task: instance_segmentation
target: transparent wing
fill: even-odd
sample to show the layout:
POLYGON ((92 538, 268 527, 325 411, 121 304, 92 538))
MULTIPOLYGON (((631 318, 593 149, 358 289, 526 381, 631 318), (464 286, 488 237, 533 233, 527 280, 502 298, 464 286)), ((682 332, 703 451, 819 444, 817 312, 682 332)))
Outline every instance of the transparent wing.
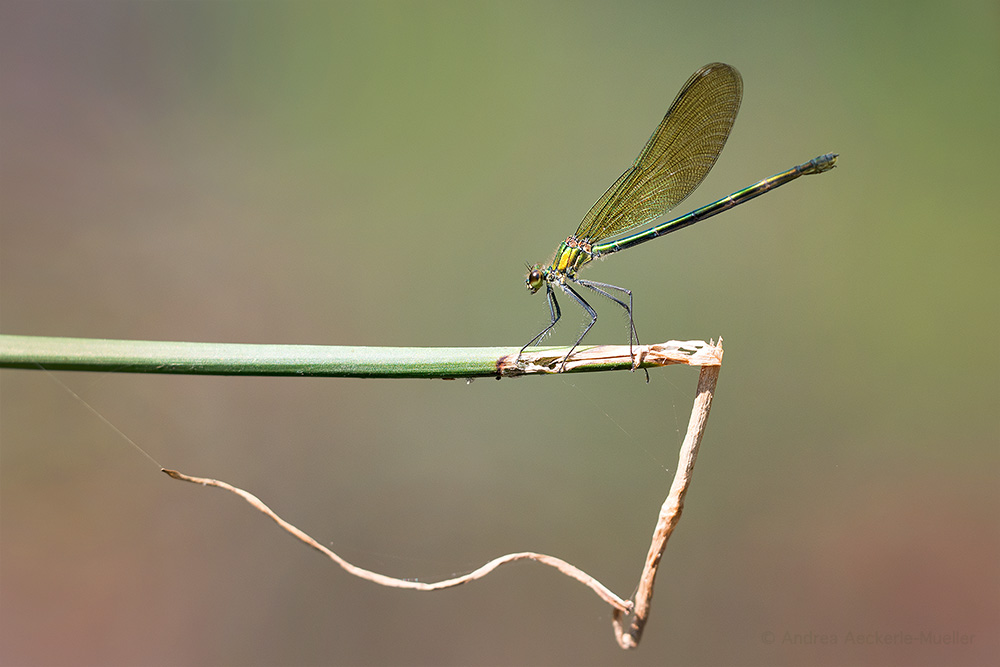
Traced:
POLYGON ((598 201, 582 221, 575 237, 596 242, 652 221, 684 200, 703 180, 715 163, 725 144, 738 112, 742 95, 742 78, 735 68, 720 62, 704 66, 690 77, 630 169, 625 172, 598 201))

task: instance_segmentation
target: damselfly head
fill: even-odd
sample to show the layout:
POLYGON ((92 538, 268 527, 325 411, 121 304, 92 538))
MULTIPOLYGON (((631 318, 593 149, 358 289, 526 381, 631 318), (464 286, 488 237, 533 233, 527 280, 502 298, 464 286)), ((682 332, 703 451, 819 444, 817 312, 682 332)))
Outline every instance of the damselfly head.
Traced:
POLYGON ((527 267, 529 271, 526 280, 526 285, 530 293, 533 294, 537 292, 544 283, 545 277, 539 265, 527 267))

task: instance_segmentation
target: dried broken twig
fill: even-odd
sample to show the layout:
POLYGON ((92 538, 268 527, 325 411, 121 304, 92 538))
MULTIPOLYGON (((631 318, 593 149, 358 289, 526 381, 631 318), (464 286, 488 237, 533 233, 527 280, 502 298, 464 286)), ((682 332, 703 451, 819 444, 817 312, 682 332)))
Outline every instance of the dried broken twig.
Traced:
MULTIPOLYGON (((283 519, 253 494, 219 480, 192 476, 164 468, 163 472, 175 479, 218 488, 234 493, 302 542, 322 553, 350 574, 383 586, 422 591, 440 590, 457 586, 483 577, 501 565, 520 560, 530 560, 549 566, 587 586, 613 608, 612 623, 616 640, 622 649, 632 649, 637 647, 649 615, 655 579, 668 540, 679 520, 710 410, 722 360, 722 339, 716 345, 701 343, 696 347, 690 343, 683 353, 690 365, 691 352, 696 350, 702 364, 693 408, 686 434, 679 453, 679 463, 667 497, 662 506, 636 592, 631 601, 621 598, 593 577, 566 561, 549 555, 532 552, 511 553, 491 560, 468 574, 436 582, 423 582, 401 579, 370 571, 350 563, 300 529, 283 519)), ((601 346, 590 349, 601 351, 601 346)))

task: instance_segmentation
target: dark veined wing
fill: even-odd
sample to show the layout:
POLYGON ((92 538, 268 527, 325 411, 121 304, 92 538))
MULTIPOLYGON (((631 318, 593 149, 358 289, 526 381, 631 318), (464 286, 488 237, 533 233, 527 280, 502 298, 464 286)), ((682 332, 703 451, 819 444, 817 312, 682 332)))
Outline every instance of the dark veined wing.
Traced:
POLYGON ((700 69, 686 82, 663 119, 634 163, 596 203, 582 221, 576 233, 576 238, 596 242, 652 221, 684 200, 703 180, 713 166, 725 144, 738 112, 742 95, 742 79, 736 68, 720 63, 712 63, 700 69))

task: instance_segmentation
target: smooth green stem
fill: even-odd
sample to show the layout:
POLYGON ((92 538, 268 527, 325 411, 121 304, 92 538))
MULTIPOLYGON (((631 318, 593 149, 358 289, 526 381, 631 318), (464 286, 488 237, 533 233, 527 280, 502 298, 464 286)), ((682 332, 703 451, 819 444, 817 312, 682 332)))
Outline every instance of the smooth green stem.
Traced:
MULTIPOLYGON (((0 368, 211 375, 359 377, 370 378, 463 378, 512 376, 536 373, 552 373, 568 348, 531 348, 517 361, 518 347, 450 348, 370 347, 197 343, 0 335, 0 368)), ((635 355, 642 353, 643 366, 674 364, 702 365, 720 363, 713 356, 715 347, 700 341, 686 341, 636 348, 635 355)), ((624 370, 633 368, 633 357, 628 346, 592 346, 578 348, 565 370, 570 371, 624 370)))
POLYGON ((518 348, 413 348, 204 343, 90 339, 0 335, 0 367, 14 368, 114 372, 222 375, 421 378, 498 376, 498 360, 506 355, 517 354, 518 348))

